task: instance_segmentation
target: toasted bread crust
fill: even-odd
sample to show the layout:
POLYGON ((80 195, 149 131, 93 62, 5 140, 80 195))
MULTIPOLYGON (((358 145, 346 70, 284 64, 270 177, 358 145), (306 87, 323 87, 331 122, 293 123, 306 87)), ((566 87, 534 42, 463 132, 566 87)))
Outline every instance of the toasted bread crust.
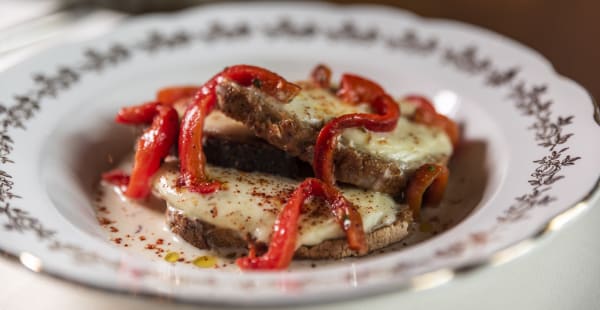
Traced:
MULTIPOLYGON (((189 243, 201 249, 220 249, 243 248, 247 248, 247 241, 235 230, 219 228, 211 224, 198 219, 190 218, 177 209, 169 207, 166 211, 167 221, 172 232, 176 233, 189 243)), ((412 216, 407 207, 399 213, 396 221, 392 224, 378 229, 366 235, 369 253, 392 244, 401 240, 408 235, 410 225, 412 221, 412 216)), ((297 249, 295 255, 296 258, 322 259, 334 259, 358 255, 349 248, 345 238, 326 240, 314 246, 302 246, 297 249)))
POLYGON ((313 145, 323 124, 317 125, 313 125, 303 122, 294 115, 280 109, 277 107, 282 103, 271 97, 265 96, 260 92, 250 90, 233 83, 224 83, 217 86, 218 102, 219 109, 226 115, 236 120, 241 122, 246 126, 257 136, 266 140, 271 144, 281 149, 290 155, 299 157, 306 161, 310 161, 312 158, 313 145))
MULTIPOLYGON (((293 156, 297 156, 307 162, 312 162, 315 143, 320 130, 324 124, 312 124, 302 121, 298 117, 279 108, 282 103, 271 97, 265 96, 261 92, 229 82, 224 82, 217 87, 219 109, 226 115, 244 124, 256 135, 293 156)), ((357 150, 342 142, 338 144, 334 157, 335 169, 335 176, 338 181, 355 185, 362 188, 383 192, 396 196, 401 194, 416 168, 409 169, 402 167, 400 163, 357 150)), ((448 156, 438 156, 437 158, 431 157, 431 163, 446 165, 448 156)))

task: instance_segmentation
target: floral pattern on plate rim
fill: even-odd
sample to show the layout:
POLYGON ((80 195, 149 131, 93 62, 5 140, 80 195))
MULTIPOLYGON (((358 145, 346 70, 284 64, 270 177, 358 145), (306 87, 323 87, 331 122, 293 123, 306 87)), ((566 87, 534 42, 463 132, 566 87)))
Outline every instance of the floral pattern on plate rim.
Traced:
MULTIPOLYGON (((544 157, 532 161, 538 165, 531 174, 530 191, 516 197, 513 204, 505 209, 502 215, 497 218, 496 225, 484 231, 473 232, 467 240, 460 240, 436 250, 434 256, 458 256, 469 247, 484 243, 500 228, 523 219, 531 209, 546 205, 556 199, 552 194, 552 185, 565 177, 559 173, 562 169, 575 164, 580 157, 569 154, 567 143, 572 134, 563 129, 573 122, 574 115, 553 118, 551 107, 554 102, 544 98, 548 86, 518 81, 519 67, 496 68, 491 60, 480 56, 477 46, 467 46, 460 50, 445 48, 436 37, 423 38, 412 28, 396 35, 384 36, 375 28, 360 28, 350 19, 333 28, 323 28, 314 23, 296 24, 288 17, 283 17, 276 24, 253 27, 247 22, 229 26, 216 22, 207 27, 207 31, 198 33, 182 31, 166 34, 159 31, 150 31, 144 39, 130 44, 115 43, 105 51, 91 49, 85 50, 85 62, 67 67, 61 67, 53 74, 33 74, 33 88, 13 97, 13 105, 9 106, 0 103, 0 163, 5 164, 13 163, 10 156, 15 141, 11 138, 10 130, 26 130, 25 123, 36 115, 43 100, 49 98, 56 98, 63 92, 76 85, 82 75, 94 73, 99 74, 125 62, 137 53, 159 53, 198 42, 208 43, 219 40, 233 40, 261 33, 269 38, 311 38, 320 36, 333 41, 344 41, 357 44, 380 43, 390 50, 395 50, 427 57, 439 56, 441 62, 466 74, 483 77, 483 84, 488 87, 508 90, 506 97, 524 116, 532 119, 530 130, 536 143, 548 151, 544 157)), ((15 233, 33 233, 52 250, 69 252, 77 262, 94 263, 103 263, 118 269, 119 263, 106 258, 98 253, 86 251, 75 244, 64 243, 55 237, 55 232, 24 210, 13 205, 20 197, 13 190, 12 176, 0 169, 0 217, 4 218, 3 229, 15 233)), ((398 273, 417 265, 422 265, 436 257, 430 257, 410 262, 401 262, 391 271, 398 273)), ((215 284, 209 279, 205 279, 207 285, 215 284)), ((145 271, 143 275, 150 275, 153 271, 145 271)), ((301 286, 309 283, 296 283, 301 286)))

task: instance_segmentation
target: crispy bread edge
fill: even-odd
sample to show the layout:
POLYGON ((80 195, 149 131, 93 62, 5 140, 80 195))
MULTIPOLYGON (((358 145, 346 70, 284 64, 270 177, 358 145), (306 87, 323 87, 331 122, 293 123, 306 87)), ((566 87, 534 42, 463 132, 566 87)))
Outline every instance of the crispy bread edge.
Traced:
MULTIPOLYGON (((248 245, 243 236, 236 231, 229 229, 220 228, 199 219, 191 218, 185 215, 180 211, 174 208, 169 207, 166 211, 167 221, 171 230, 189 243, 201 249, 244 248, 248 245)), ((397 220, 392 224, 388 226, 382 227, 366 235, 369 253, 397 242, 406 237, 409 233, 409 228, 413 220, 411 213, 407 207, 399 212, 397 220)), ((358 254, 350 249, 345 238, 339 239, 334 239, 326 240, 319 244, 312 246, 302 246, 296 250, 295 258, 320 259, 335 259, 353 256, 358 254)))

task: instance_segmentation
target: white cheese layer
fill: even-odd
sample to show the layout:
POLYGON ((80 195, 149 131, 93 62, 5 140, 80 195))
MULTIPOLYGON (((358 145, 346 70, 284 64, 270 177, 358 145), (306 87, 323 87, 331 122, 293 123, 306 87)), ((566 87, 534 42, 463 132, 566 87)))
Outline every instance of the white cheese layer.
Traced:
POLYGON ((369 113, 370 107, 365 104, 354 105, 343 102, 336 96, 326 89, 313 87, 304 87, 301 92, 296 95, 291 102, 280 105, 281 109, 295 115, 302 121, 317 125, 322 125, 334 118, 341 115, 355 113, 369 113))
MULTIPOLYGON (((214 110, 204 119, 204 131, 209 134, 217 134, 221 136, 227 136, 238 139, 238 140, 254 138, 255 136, 248 128, 241 123, 226 116, 222 112, 214 110)), ((191 98, 185 98, 177 101, 173 105, 177 112, 180 119, 182 119, 189 104, 191 104, 191 98)))
MULTIPOLYGON (((265 243, 269 241, 274 221, 290 195, 299 183, 298 181, 261 173, 248 173, 230 169, 208 166, 207 173, 212 178, 225 182, 226 189, 207 195, 203 195, 176 187, 178 172, 174 165, 164 164, 154 179, 153 188, 154 194, 165 200, 169 206, 178 209, 188 217, 195 218, 222 228, 227 228, 239 232, 241 236, 249 235, 265 243)), ((388 194, 351 188, 353 189, 342 189, 344 196, 355 205, 362 217, 363 227, 367 233, 395 222, 400 209, 406 206, 397 204, 388 194)), ((318 244, 325 240, 341 238, 345 236, 343 231, 334 219, 325 202, 319 198, 313 198, 305 204, 300 220, 297 246, 318 244)))
POLYGON ((401 168, 410 170, 416 169, 422 165, 433 162, 437 162, 441 158, 450 156, 452 152, 452 145, 447 135, 440 129, 419 124, 412 122, 404 117, 400 117, 397 126, 392 132, 373 132, 360 128, 353 128, 345 129, 340 138, 339 143, 349 146, 359 151, 398 162, 401 168))
MULTIPOLYGON (((449 157, 453 150, 451 142, 443 130, 410 121, 408 117, 415 113, 415 106, 408 102, 400 102, 401 115, 396 128, 390 132, 373 132, 360 128, 345 129, 340 138, 339 143, 352 147, 362 152, 399 162, 403 169, 415 169, 426 163, 437 162, 439 158, 449 157)), ((315 88, 305 87, 290 103, 281 105, 283 109, 294 114, 302 120, 312 123, 324 123, 338 116, 351 113, 367 113, 371 111, 367 104, 354 105, 344 102, 329 91, 321 88, 315 88)))

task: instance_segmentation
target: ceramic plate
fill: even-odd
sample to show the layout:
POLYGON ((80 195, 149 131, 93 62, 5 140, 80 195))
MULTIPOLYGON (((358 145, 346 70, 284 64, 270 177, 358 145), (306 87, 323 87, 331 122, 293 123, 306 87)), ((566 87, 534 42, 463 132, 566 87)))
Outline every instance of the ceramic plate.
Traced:
MULTIPOLYGON (((70 45, 50 50, 0 74, 1 169, 0 174, 0 249, 21 261, 26 267, 90 286, 138 294, 157 295, 183 301, 224 304, 264 305, 302 303, 344 299, 407 288, 420 289, 446 282, 461 271, 488 263, 498 263, 526 251, 534 237, 555 229, 583 210, 598 193, 600 145, 591 142, 600 135, 598 108, 588 93, 574 82, 557 74, 546 60, 532 50, 496 34, 456 22, 423 19, 401 11, 381 7, 361 6, 343 7, 314 4, 235 4, 204 7, 178 14, 145 17, 120 26, 110 35, 84 44, 70 45), (358 259, 297 263, 287 272, 264 273, 258 272, 242 273, 225 262, 216 269, 192 263, 194 257, 203 253, 187 253, 182 262, 168 262, 164 259, 171 246, 185 246, 175 238, 162 242, 163 252, 134 243, 137 232, 98 223, 103 211, 96 196, 99 176, 132 149, 133 136, 128 129, 111 122, 119 107, 149 100, 156 89, 166 85, 199 84, 229 64, 247 63, 267 67, 291 80, 304 79, 315 64, 321 62, 329 64, 337 75, 353 71, 377 80, 392 94, 420 93, 433 98, 438 110, 461 123, 464 139, 451 164, 451 186, 443 204, 417 231, 430 233, 427 237, 358 259), (126 239, 116 242, 118 232, 126 239)), ((126 217, 112 213, 116 225, 126 217)))

